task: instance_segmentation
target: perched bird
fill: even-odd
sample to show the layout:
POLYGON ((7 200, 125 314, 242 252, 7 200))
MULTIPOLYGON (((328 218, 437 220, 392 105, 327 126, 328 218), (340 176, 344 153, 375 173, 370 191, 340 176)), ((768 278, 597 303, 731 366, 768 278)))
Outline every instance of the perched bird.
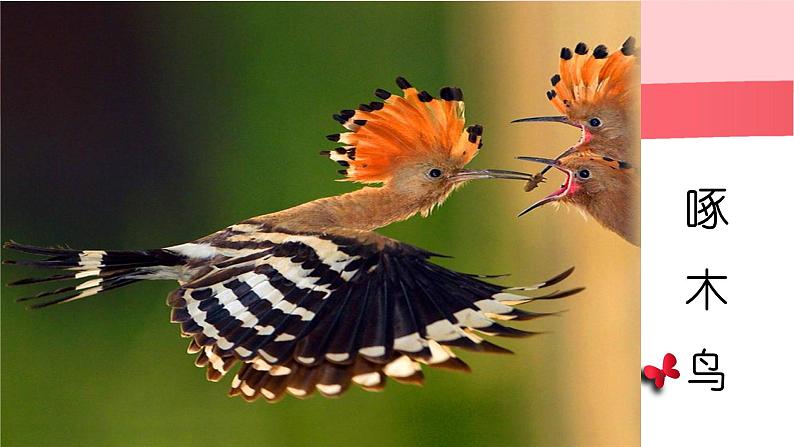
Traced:
POLYGON ((560 55, 560 73, 551 77, 553 89, 547 92, 547 98, 564 115, 523 118, 513 122, 559 122, 579 128, 582 133, 578 142, 553 160, 530 157, 519 158, 546 163, 546 167, 527 183, 525 190, 530 191, 542 182, 547 171, 554 165, 567 174, 566 181, 560 189, 524 210, 522 215, 546 203, 555 201, 573 204, 593 217, 602 224, 635 245, 639 244, 639 201, 638 146, 635 118, 637 51, 634 38, 629 37, 618 51, 610 54, 605 45, 598 45, 590 54, 588 46, 581 42, 573 50, 562 48, 560 55))
POLYGON ((383 186, 366 187, 347 194, 319 199, 282 211, 255 217, 197 240, 160 249, 124 251, 42 248, 9 242, 4 247, 44 257, 33 260, 15 260, 8 263, 63 270, 60 274, 44 278, 18 280, 14 285, 51 281, 81 280, 76 284, 22 299, 42 299, 33 308, 74 301, 143 280, 177 280, 180 286, 167 297, 172 322, 180 325, 182 335, 191 339, 187 352, 197 354, 196 365, 207 368, 207 379, 217 382, 239 363, 229 394, 252 400, 263 397, 272 403, 288 393, 303 399, 316 391, 325 396, 340 396, 353 382, 367 390, 382 390, 388 377, 404 383, 423 384, 422 365, 468 371, 451 347, 487 352, 510 352, 486 340, 482 336, 528 336, 529 332, 503 325, 502 321, 533 319, 548 314, 523 311, 513 307, 530 301, 558 299, 577 293, 581 288, 551 292, 533 298, 520 293, 554 285, 569 276, 573 268, 531 287, 509 289, 484 281, 484 277, 451 271, 430 262, 433 253, 377 234, 373 230, 419 213, 426 216, 454 190, 469 180, 491 178, 526 180, 532 176, 512 171, 464 169, 481 147, 482 126, 465 126, 462 90, 445 86, 437 98, 416 89, 403 78, 397 78, 403 97, 378 89, 375 93, 379 100, 333 116, 349 131, 327 137, 342 146, 324 153, 344 167, 345 180, 383 186))

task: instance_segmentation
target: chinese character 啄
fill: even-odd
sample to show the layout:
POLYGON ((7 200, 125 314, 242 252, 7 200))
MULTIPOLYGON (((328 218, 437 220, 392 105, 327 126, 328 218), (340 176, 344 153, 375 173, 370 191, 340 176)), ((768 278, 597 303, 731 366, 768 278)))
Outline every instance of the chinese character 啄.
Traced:
POLYGON ((687 227, 694 227, 700 226, 707 229, 715 229, 720 221, 727 225, 729 225, 723 214, 720 207, 720 203, 725 199, 725 195, 720 195, 716 198, 714 193, 724 193, 727 189, 713 188, 703 188, 698 190, 702 193, 698 199, 698 191, 694 190, 687 191, 687 227))

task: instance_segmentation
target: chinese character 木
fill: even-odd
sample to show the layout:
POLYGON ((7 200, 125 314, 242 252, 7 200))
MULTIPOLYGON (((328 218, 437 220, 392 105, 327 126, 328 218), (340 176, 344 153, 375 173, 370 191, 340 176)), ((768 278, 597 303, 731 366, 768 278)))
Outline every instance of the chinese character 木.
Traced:
POLYGON ((695 300, 702 292, 704 292, 705 310, 709 311, 709 304, 710 292, 714 294, 722 303, 727 304, 727 302, 717 291, 712 284, 710 280, 715 279, 727 279, 727 276, 710 276, 708 268, 706 268, 704 276, 697 275, 687 276, 687 279, 699 279, 704 280, 701 286, 689 300, 684 303, 689 304, 695 300))

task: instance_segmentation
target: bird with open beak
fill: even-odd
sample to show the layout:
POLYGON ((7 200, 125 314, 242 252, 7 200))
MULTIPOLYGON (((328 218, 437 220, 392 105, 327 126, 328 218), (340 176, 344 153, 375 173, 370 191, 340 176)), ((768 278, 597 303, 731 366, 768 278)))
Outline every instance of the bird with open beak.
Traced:
POLYGON ((29 297, 40 307, 78 300, 143 280, 172 280, 179 284, 166 300, 171 309, 171 321, 179 325, 183 336, 191 339, 188 353, 197 354, 196 365, 207 368, 207 379, 217 382, 237 366, 230 393, 250 401, 262 398, 273 403, 288 394, 304 399, 316 392, 329 397, 341 396, 353 383, 369 391, 382 390, 388 377, 403 383, 423 384, 422 365, 468 371, 451 347, 483 352, 510 352, 486 340, 485 336, 528 336, 534 333, 503 325, 504 321, 530 320, 547 314, 524 311, 513 306, 539 299, 558 299, 579 292, 580 288, 527 297, 525 292, 551 286, 567 278, 572 269, 527 288, 511 289, 488 282, 475 275, 458 273, 430 262, 433 253, 375 233, 375 229, 417 214, 427 215, 458 187, 471 180, 496 178, 529 181, 530 174, 499 170, 474 170, 465 168, 481 147, 483 129, 480 125, 465 126, 463 95, 459 88, 444 87, 437 98, 398 77, 403 96, 377 89, 378 100, 333 115, 348 132, 327 136, 342 146, 322 153, 343 166, 344 180, 373 184, 346 194, 323 198, 277 212, 254 217, 191 242, 151 250, 79 250, 37 247, 9 242, 5 247, 44 258, 6 262, 62 270, 58 275, 15 281, 15 285, 76 279, 78 283, 29 297))
POLYGON ((639 205, 638 145, 635 118, 637 51, 634 38, 629 37, 623 44, 620 50, 610 54, 605 45, 599 45, 590 53, 588 46, 580 41, 573 50, 564 47, 560 53, 560 72, 551 77, 552 90, 546 93, 548 100, 564 115, 523 118, 512 122, 553 122, 574 126, 582 132, 578 142, 553 160, 535 157, 519 157, 525 160, 540 162, 546 165, 526 186, 525 190, 531 191, 544 181, 546 173, 554 166, 567 175, 563 187, 526 209, 522 215, 544 204, 552 202, 573 204, 631 243, 639 245, 639 205))
POLYGON ((519 216, 523 215, 548 203, 569 204, 587 213, 604 226, 634 245, 639 245, 640 241, 639 226, 636 220, 639 215, 639 176, 635 167, 626 162, 591 152, 577 152, 555 159, 549 159, 527 156, 517 157, 522 160, 545 164, 548 168, 555 168, 565 174, 565 179, 558 189, 524 210, 519 216))
POLYGON ((638 145, 635 104, 637 84, 638 50, 634 37, 629 37, 623 44, 620 50, 611 54, 605 45, 599 45, 590 53, 588 46, 581 41, 572 52, 569 48, 562 48, 560 52, 559 72, 551 77, 552 90, 546 92, 547 100, 564 115, 532 117, 517 119, 512 122, 553 122, 574 126, 582 132, 577 143, 562 153, 559 157, 578 151, 592 151, 617 160, 636 163, 638 145))

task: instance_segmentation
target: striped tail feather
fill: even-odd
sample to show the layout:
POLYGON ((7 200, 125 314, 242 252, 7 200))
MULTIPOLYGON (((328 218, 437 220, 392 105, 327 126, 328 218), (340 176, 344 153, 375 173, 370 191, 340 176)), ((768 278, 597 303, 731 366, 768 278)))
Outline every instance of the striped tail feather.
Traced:
POLYGON ((26 259, 4 260, 4 264, 20 265, 46 269, 62 270, 67 272, 43 277, 25 278, 9 283, 9 287, 48 282, 75 280, 85 280, 77 284, 44 291, 32 296, 17 299, 17 301, 39 301, 29 306, 33 308, 39 308, 80 299, 146 279, 176 279, 178 267, 185 263, 186 257, 164 249, 127 251, 81 250, 32 246, 9 241, 3 244, 4 248, 38 256, 38 259, 26 259))

